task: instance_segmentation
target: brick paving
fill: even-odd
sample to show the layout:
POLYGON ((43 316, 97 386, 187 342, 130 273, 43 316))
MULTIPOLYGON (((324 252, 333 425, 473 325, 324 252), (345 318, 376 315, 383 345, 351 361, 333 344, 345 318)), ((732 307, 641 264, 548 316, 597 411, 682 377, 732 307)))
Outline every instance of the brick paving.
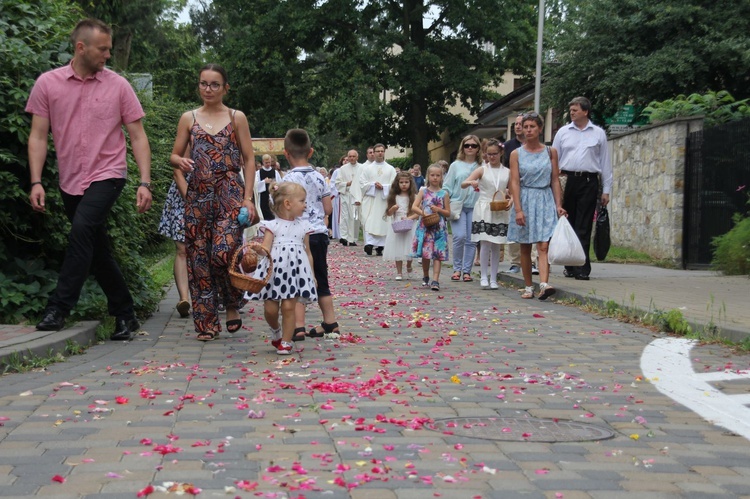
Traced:
MULTIPOLYGON (((195 341, 191 322, 173 313, 173 289, 133 343, 104 343, 43 371, 3 376, 0 386, 0 493, 3 497, 132 498, 148 487, 156 487, 152 497, 167 496, 159 488, 193 486, 201 489, 200 496, 383 499, 540 497, 591 498, 750 497, 750 462, 745 438, 733 436, 658 392, 640 373, 640 353, 659 333, 589 314, 561 303, 521 300, 515 289, 479 290, 479 283, 452 283, 445 269, 440 293, 420 288, 418 271, 410 280, 394 281, 392 268, 377 258, 363 256, 361 247, 345 248, 331 245, 332 276, 343 339, 299 342, 300 353, 280 359, 269 345, 260 303, 246 305, 242 332, 206 344, 195 341), (508 441, 480 439, 429 429, 433 420, 449 418, 523 418, 528 417, 591 423, 614 430, 613 439, 589 442, 532 442, 531 435, 508 441)), ((691 352, 695 372, 750 369, 750 357, 735 355, 721 345, 703 345, 691 352)), ((321 318, 316 308, 310 308, 307 319, 311 325, 321 318)), ((725 382, 727 392, 742 393, 743 387, 725 382)))

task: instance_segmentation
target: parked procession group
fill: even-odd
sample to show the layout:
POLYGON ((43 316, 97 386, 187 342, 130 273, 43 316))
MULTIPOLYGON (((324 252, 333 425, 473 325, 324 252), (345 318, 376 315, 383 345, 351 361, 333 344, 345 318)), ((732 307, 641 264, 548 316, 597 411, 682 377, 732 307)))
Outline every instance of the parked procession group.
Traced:
MULTIPOLYGON (((248 119, 242 111, 228 108, 223 101, 230 87, 228 73, 218 64, 207 64, 198 73, 197 85, 202 105, 181 115, 170 160, 175 173, 163 209, 159 232, 175 241, 174 280, 180 297, 176 308, 182 317, 192 316, 198 341, 212 341, 223 331, 220 316, 224 312, 226 330, 232 334, 242 327, 241 309, 248 300, 262 301, 274 348, 280 356, 292 353, 294 341, 340 334, 328 274, 328 247, 332 239, 347 247, 361 245, 365 254, 394 262, 396 281, 411 276, 413 259, 422 264, 421 286, 439 291, 442 262, 452 262, 451 282, 473 282, 472 269, 479 261, 481 289, 496 289, 502 250, 511 261, 510 272, 522 271, 525 283, 521 298, 545 300, 556 292, 549 279, 548 246, 559 217, 568 217, 586 255, 584 265, 565 267, 565 277, 588 280, 592 268, 588 256, 596 205, 607 205, 612 184, 612 169, 604 131, 589 121, 590 101, 576 96, 569 104, 571 122, 559 130, 550 148, 543 143, 544 120, 534 111, 517 116, 514 138, 505 142, 468 135, 461 139, 455 160, 400 171, 385 161, 386 145, 378 143, 368 149, 364 164, 355 149, 350 150, 330 173, 309 163, 314 150, 306 130, 293 128, 285 134, 283 154, 291 168, 283 173, 275 157, 265 154, 257 168, 248 119), (259 243, 257 264, 239 270, 252 279, 268 278, 259 292, 235 288, 230 275, 235 253, 246 250, 251 240, 259 243), (304 313, 311 302, 319 306, 323 322, 308 330, 304 313), (536 291, 531 276, 539 273, 540 284, 536 291)), ((109 313, 116 318, 112 340, 130 340, 140 326, 133 311, 133 300, 109 246, 106 226, 109 213, 126 183, 126 127, 140 175, 136 205, 141 214, 151 207, 151 153, 142 122, 144 112, 129 82, 105 67, 112 48, 111 29, 100 21, 89 19, 79 22, 71 36, 75 52, 70 64, 40 75, 25 107, 33 116, 29 141, 30 199, 33 210, 45 212, 45 193, 42 177, 50 131, 55 144, 64 209, 71 222, 68 246, 57 284, 37 330, 59 330, 76 304, 89 271, 97 280, 107 296, 109 313)))

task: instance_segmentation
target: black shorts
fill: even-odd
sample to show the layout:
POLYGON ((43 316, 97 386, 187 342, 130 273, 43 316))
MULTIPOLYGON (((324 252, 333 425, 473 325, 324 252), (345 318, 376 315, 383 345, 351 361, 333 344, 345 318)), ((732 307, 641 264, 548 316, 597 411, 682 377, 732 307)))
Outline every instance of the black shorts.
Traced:
POLYGON ((309 238, 310 250, 313 262, 313 270, 315 278, 317 282, 317 291, 318 297, 323 297, 330 296, 331 292, 329 286, 327 256, 327 251, 329 244, 329 238, 327 234, 310 234, 309 238))

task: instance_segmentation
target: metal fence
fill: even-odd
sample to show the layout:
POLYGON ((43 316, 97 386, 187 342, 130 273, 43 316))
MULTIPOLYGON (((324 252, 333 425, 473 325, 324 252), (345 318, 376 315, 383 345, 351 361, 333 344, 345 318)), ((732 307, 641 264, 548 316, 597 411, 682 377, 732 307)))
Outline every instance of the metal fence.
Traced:
POLYGON ((683 267, 690 269, 706 268, 710 265, 713 255, 712 239, 724 234, 733 227, 733 214, 738 213, 748 214, 747 193, 750 189, 750 118, 690 133, 687 140, 686 155, 683 249, 683 267))

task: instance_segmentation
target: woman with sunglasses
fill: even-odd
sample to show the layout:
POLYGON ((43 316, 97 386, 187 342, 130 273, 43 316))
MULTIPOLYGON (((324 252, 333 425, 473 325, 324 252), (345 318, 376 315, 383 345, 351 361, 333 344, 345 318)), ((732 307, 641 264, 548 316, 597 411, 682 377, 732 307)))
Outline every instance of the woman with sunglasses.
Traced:
POLYGON ((456 161, 451 164, 443 184, 444 189, 448 192, 453 207, 451 221, 453 260, 453 273, 450 280, 469 282, 473 281, 471 275, 476 249, 476 243, 471 241, 471 229, 474 206, 478 198, 478 193, 471 187, 462 188, 461 185, 478 166, 478 161, 480 157, 480 139, 474 135, 467 135, 461 141, 456 161), (456 210, 455 204, 460 204, 462 209, 456 210), (458 211, 458 218, 452 215, 458 211))
POLYGON ((200 69, 198 88, 203 105, 197 109, 185 112, 180 119, 170 160, 174 168, 174 176, 179 190, 185 201, 185 235, 190 293, 192 298, 193 318, 198 341, 209 341, 217 338, 221 330, 218 307, 223 304, 226 309, 228 332, 233 333, 239 330, 242 324, 239 309, 243 303, 243 292, 231 286, 229 271, 232 255, 242 243, 242 228, 237 219, 241 208, 246 207, 252 219, 255 212, 253 189, 255 178, 255 165, 252 141, 246 116, 242 112, 233 110, 224 105, 223 100, 229 89, 226 71, 216 64, 209 64, 200 69), (184 176, 191 172, 189 184, 184 176))
POLYGON ((548 283, 550 270, 547 254, 549 241, 552 236, 558 217, 567 215, 562 206, 562 199, 559 181, 558 158, 556 150, 541 143, 539 139, 545 125, 542 119, 536 112, 523 114, 522 123, 525 139, 525 143, 510 154, 510 191, 513 203, 507 237, 509 241, 520 243, 521 266, 525 284, 522 298, 529 299, 534 298, 534 289, 532 280, 531 247, 534 242, 537 246, 540 281, 538 300, 545 300, 555 293, 555 289, 548 283))

